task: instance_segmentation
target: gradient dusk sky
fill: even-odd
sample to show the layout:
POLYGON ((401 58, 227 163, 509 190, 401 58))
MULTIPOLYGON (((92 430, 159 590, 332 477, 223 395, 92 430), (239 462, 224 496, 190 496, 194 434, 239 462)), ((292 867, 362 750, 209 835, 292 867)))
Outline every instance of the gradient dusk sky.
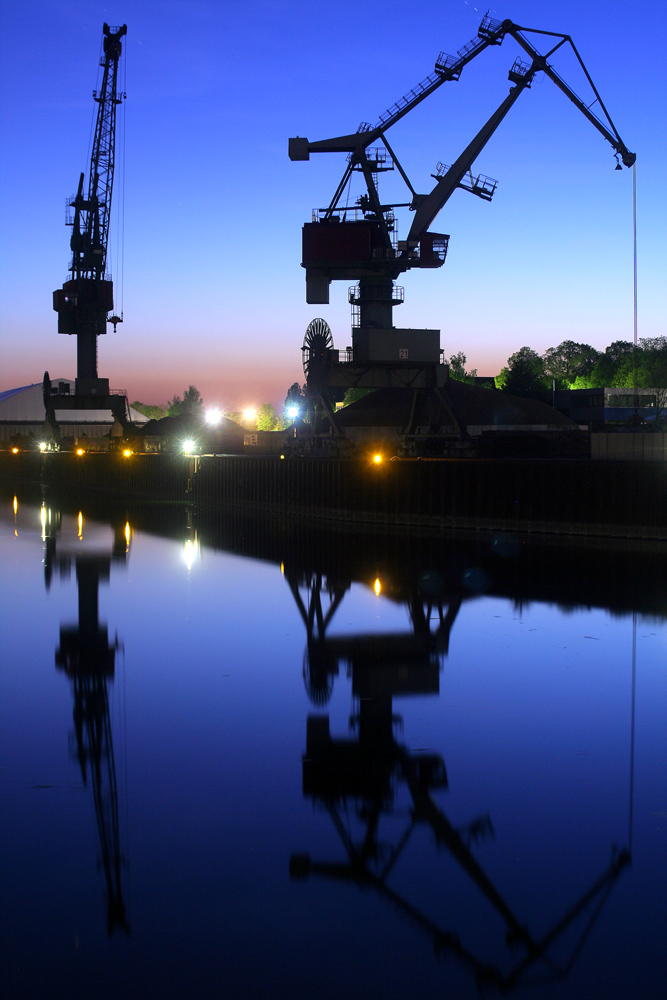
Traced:
MULTIPOLYGON (((58 334, 51 293, 67 278, 70 230, 64 226, 64 206, 86 164, 103 25, 127 23, 124 183, 124 271, 121 304, 116 210, 110 258, 123 325, 99 340, 99 373, 134 398, 161 404, 193 382, 207 401, 232 409, 267 400, 280 405, 291 382, 303 380, 300 349, 306 326, 316 315, 326 318, 339 349, 351 343, 346 282, 331 284, 331 305, 307 306, 300 257, 301 228, 313 208, 327 205, 344 170, 345 156, 329 154, 294 163, 287 156, 288 137, 299 135, 315 140, 356 131, 360 121, 372 122, 432 70, 440 50, 453 53, 474 37, 486 7, 469 0, 334 0, 327 4, 290 0, 27 0, 3 6, 0 60, 0 243, 0 390, 41 380, 45 368, 55 377, 75 377, 76 340, 58 334)), ((463 351, 480 374, 495 374, 513 351, 527 344, 540 352, 568 338, 602 349, 613 340, 633 338, 632 170, 617 172, 611 146, 543 74, 511 111, 474 166, 500 182, 491 205, 458 191, 432 227, 452 235, 444 268, 404 274, 405 302, 394 316, 399 326, 440 328, 446 354, 463 351)), ((492 17, 571 35, 626 146, 637 154, 638 296, 639 337, 666 334, 667 157, 666 7, 663 1, 509 0, 490 7, 492 17)), ((508 93, 507 71, 521 51, 511 38, 472 61, 457 83, 446 83, 387 134, 417 191, 428 191, 437 161, 452 162, 508 93)), ((558 52, 552 64, 587 104, 594 99, 572 58, 558 52)), ((380 178, 383 201, 407 199, 398 171, 380 178)), ((113 207, 121 205, 123 160, 119 149, 113 207)), ((399 218, 399 239, 408 232, 410 213, 399 218)))

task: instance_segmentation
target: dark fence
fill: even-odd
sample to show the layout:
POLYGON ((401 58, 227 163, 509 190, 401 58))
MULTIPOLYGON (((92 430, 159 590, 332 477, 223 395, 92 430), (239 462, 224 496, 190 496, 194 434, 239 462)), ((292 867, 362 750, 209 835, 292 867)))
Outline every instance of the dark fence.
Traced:
POLYGON ((126 459, 122 454, 1 454, 0 475, 67 489, 101 491, 111 495, 163 501, 190 501, 202 506, 274 513, 335 521, 439 527, 506 528, 573 534, 658 538, 667 538, 667 465, 659 462, 643 463, 531 460, 428 460, 373 462, 357 460, 222 456, 133 455, 126 459))
POLYGON ((193 483, 193 499, 202 503, 308 515, 314 517, 384 523, 472 527, 499 527, 511 522, 529 525, 534 530, 641 535, 667 534, 667 467, 655 462, 629 468, 627 464, 571 461, 469 460, 364 462, 356 460, 314 460, 218 457, 201 457, 193 483))

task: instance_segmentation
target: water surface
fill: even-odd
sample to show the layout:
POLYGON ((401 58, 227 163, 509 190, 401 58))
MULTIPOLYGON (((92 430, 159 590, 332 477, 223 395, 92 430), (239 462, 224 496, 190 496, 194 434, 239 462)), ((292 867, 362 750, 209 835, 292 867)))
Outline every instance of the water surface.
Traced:
POLYGON ((505 536, 393 537, 336 534, 287 523, 198 514, 181 508, 96 509, 89 501, 31 497, 19 490, 2 496, 0 531, 2 655, 0 864, 3 884, 4 977, 9 997, 407 997, 498 995, 516 989, 522 997, 662 997, 666 973, 667 875, 666 597, 664 552, 656 549, 566 546, 505 536))

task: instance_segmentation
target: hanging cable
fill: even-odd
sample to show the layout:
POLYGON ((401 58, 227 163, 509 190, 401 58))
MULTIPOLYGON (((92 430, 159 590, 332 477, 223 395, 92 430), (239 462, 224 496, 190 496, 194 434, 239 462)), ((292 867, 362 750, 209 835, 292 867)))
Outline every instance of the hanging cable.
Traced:
POLYGON ((121 213, 120 234, 121 252, 120 283, 121 293, 120 297, 121 303, 121 320, 123 319, 124 297, 124 231, 125 209, 125 169, 126 147, 126 106, 127 94, 126 90, 127 72, 127 39, 126 37, 125 54, 125 58, 123 66, 123 96, 122 119, 122 148, 121 171, 121 213))
POLYGON ((633 242, 634 286, 634 346, 637 347, 638 343, 637 304, 637 240, 636 217, 636 161, 632 166, 633 186, 633 242))

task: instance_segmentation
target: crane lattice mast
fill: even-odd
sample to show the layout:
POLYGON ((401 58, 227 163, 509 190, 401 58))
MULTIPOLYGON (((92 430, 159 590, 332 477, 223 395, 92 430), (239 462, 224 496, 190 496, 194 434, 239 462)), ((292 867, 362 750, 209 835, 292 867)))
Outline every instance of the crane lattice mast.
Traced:
MULTIPOLYGON (((87 192, 84 196, 84 172, 80 176, 77 194, 69 200, 67 223, 72 226, 70 277, 61 288, 53 292, 53 306, 58 315, 58 333, 77 335, 77 367, 76 396, 109 396, 108 380, 97 378, 97 336, 106 333, 107 315, 113 308, 113 282, 107 272, 107 258, 115 156, 116 112, 125 95, 118 90, 118 69, 122 48, 121 39, 127 32, 126 24, 114 29, 105 23, 103 27, 102 86, 92 94, 98 106, 89 172, 87 192)), ((113 315, 109 321, 115 325, 120 319, 113 315)))

